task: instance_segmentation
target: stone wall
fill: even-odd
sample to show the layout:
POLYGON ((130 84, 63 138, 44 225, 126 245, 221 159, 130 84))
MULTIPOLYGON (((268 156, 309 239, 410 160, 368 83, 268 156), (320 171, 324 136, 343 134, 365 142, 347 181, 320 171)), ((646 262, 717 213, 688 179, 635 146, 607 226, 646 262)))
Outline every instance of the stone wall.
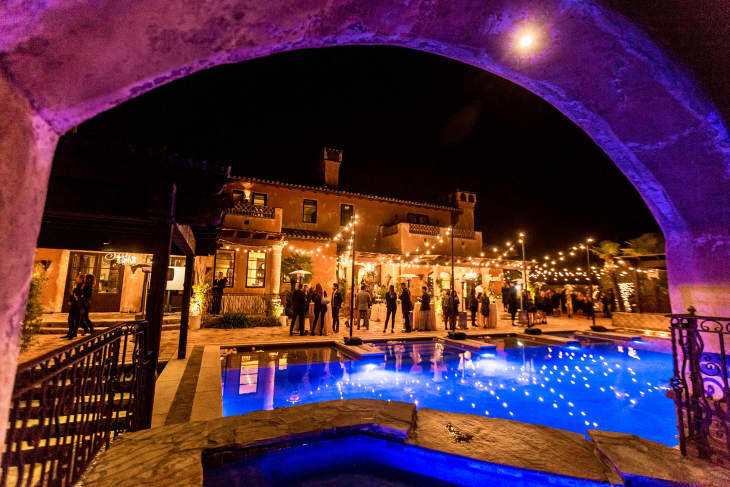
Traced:
POLYGON ((644 329, 653 330, 669 331, 670 321, 664 314, 658 313, 637 313, 613 312, 613 326, 619 328, 644 329))

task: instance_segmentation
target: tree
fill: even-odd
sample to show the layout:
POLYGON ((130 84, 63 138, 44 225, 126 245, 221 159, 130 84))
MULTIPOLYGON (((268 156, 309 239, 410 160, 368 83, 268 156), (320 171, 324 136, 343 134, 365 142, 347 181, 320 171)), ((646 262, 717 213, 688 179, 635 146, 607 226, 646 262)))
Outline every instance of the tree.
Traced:
MULTIPOLYGON (((293 254, 282 259, 281 267, 282 277, 288 281, 291 277, 291 272, 298 270, 304 270, 311 273, 313 269, 311 258, 308 256, 297 254, 293 254)), ((312 274, 305 274, 303 280, 304 283, 309 283, 312 279, 312 274)))
POLYGON ((627 241, 627 247, 622 249, 624 256, 637 256, 651 254, 665 254, 665 243, 663 235, 656 233, 645 233, 638 237, 627 241))
MULTIPOLYGON (((613 241, 605 240, 600 242, 597 246, 589 247, 591 252, 604 261, 606 270, 617 301, 618 301, 619 310, 624 312, 625 308, 618 283, 618 279, 615 262, 615 258, 621 255, 621 247, 619 243, 613 241)), ((590 273, 590 268, 585 271, 590 273)))

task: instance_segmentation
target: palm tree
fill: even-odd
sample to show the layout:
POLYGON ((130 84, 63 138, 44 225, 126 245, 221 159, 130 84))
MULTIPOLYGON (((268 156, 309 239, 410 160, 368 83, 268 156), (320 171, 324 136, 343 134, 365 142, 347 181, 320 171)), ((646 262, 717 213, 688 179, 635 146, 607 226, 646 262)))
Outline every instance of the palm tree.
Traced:
POLYGON ((630 257, 651 254, 661 254, 665 253, 665 244, 664 237, 658 233, 644 233, 639 237, 632 239, 627 242, 628 247, 621 249, 624 255, 630 257))
POLYGON ((617 242, 606 240, 599 242, 598 246, 590 247, 591 252, 604 261, 604 265, 606 268, 609 279, 613 288, 614 294, 618 302, 619 310, 624 313, 625 309, 623 300, 621 296, 616 270, 615 261, 614 263, 615 258, 621 255, 621 245, 617 242))

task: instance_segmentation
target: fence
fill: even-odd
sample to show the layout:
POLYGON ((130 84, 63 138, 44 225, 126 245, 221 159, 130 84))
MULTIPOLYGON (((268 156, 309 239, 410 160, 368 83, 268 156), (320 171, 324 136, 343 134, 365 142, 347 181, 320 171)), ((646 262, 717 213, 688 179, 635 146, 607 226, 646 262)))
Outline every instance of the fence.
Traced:
POLYGON ((706 317, 687 314, 685 315, 670 315, 674 364, 674 375, 671 382, 677 413, 677 418, 681 451, 685 456, 689 451, 693 455, 727 464, 730 463, 730 414, 728 408, 730 396, 728 361, 727 353, 730 335, 730 318, 706 317))
POLYGON ((18 369, 10 409, 5 450, 2 454, 0 486, 29 486, 33 485, 70 486, 78 479, 100 448, 108 448, 111 439, 122 432, 143 428, 147 414, 140 392, 144 390, 145 368, 155 366, 146 358, 145 347, 147 323, 143 321, 120 324, 22 365, 18 369))
POLYGON ((227 293, 222 296, 221 305, 221 313, 240 313, 256 315, 259 314, 266 314, 268 301, 273 300, 277 303, 280 298, 279 294, 255 294, 233 293, 227 293))

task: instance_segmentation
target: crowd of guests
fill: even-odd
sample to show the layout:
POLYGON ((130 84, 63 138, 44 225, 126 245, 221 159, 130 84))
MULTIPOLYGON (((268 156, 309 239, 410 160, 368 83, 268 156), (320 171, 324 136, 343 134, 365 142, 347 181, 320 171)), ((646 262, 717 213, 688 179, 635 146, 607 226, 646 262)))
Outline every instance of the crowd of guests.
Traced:
POLYGON ((603 306, 604 317, 611 317, 611 311, 615 309, 615 298, 613 290, 603 291, 598 290, 591 295, 591 293, 573 290, 571 285, 558 290, 550 288, 538 290, 533 298, 532 294, 527 289, 520 292, 516 283, 508 283, 502 290, 502 297, 505 312, 510 313, 512 325, 515 326, 515 317, 519 309, 523 309, 527 312, 528 326, 532 326, 536 324, 547 324, 548 317, 562 314, 566 314, 570 319, 575 315, 581 315, 591 320, 595 312, 595 302, 599 301, 603 306))

